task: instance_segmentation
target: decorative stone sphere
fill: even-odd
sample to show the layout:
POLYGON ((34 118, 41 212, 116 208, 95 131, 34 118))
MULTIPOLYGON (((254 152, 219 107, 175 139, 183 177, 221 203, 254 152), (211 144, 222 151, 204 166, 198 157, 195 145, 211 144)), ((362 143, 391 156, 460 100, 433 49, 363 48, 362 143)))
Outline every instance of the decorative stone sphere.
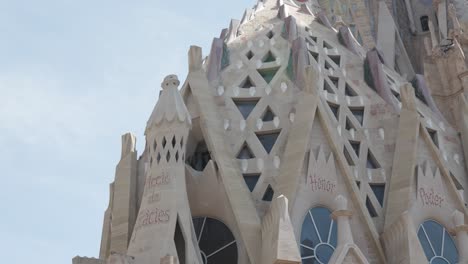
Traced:
POLYGON ((175 87, 177 88, 179 86, 180 82, 178 79, 177 75, 169 75, 165 77, 161 85, 162 89, 166 89, 171 87, 175 87))

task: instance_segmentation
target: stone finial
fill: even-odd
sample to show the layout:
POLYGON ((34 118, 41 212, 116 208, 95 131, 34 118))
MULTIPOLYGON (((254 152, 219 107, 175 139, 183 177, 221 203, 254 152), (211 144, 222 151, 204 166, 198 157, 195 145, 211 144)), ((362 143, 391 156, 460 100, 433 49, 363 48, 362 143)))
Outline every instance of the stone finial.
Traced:
POLYGON ((312 66, 307 66, 305 70, 305 75, 306 73, 305 80, 306 84, 305 88, 305 92, 307 92, 313 95, 318 95, 318 86, 319 74, 317 70, 317 69, 312 66))
POLYGON ((163 90, 160 95, 160 97, 147 123, 146 132, 153 126, 158 126, 164 121, 171 123, 175 121, 179 122, 184 123, 190 127, 191 125, 191 117, 182 98, 178 89, 180 82, 176 75, 169 75, 165 77, 161 85, 163 90))
POLYGON ((410 83, 404 83, 400 89, 401 100, 402 102, 402 107, 408 110, 416 111, 416 102, 415 93, 414 89, 410 83))
POLYGON ((202 69, 203 62, 202 55, 202 51, 201 47, 195 46, 190 46, 189 53, 188 51, 189 67, 189 72, 193 72, 202 69))
POLYGON ((170 75, 166 76, 161 84, 162 89, 172 88, 176 88, 177 89, 180 84, 180 81, 179 81, 177 76, 175 75, 170 75))
POLYGON ((129 133, 122 135, 122 141, 121 158, 123 158, 129 154, 130 153, 135 152, 136 148, 135 149, 136 143, 136 138, 133 134, 129 133))
POLYGON ((465 221, 464 220, 464 214, 458 210, 456 210, 452 213, 452 217, 453 221, 455 227, 464 225, 465 221))
POLYGON ((336 209, 339 210, 348 210, 348 202, 346 198, 342 195, 338 195, 335 199, 336 209))

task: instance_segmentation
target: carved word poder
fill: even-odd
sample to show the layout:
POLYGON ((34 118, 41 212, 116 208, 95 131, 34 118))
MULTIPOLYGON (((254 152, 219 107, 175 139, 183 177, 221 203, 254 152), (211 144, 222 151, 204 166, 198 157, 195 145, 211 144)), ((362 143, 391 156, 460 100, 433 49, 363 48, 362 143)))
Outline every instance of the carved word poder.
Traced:
POLYGON ((422 187, 420 188, 419 189, 419 195, 421 199, 422 204, 425 205, 440 207, 442 207, 442 204, 444 200, 443 196, 438 193, 435 192, 433 188, 430 188, 430 190, 425 189, 427 188, 422 187))
POLYGON ((312 175, 310 176, 309 177, 309 182, 311 186, 311 190, 314 192, 315 191, 323 191, 327 192, 332 193, 335 191, 336 187, 336 183, 327 179, 320 177, 315 176, 317 175, 312 175))

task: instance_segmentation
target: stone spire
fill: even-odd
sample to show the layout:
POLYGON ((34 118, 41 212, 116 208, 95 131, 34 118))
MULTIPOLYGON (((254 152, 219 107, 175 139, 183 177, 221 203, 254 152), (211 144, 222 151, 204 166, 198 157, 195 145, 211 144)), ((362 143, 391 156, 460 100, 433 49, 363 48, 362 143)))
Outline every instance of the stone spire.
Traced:
POLYGON ((161 85, 162 89, 163 89, 159 99, 147 123, 146 132, 154 126, 160 125, 163 120, 169 122, 178 122, 185 123, 191 128, 191 117, 179 92, 178 87, 180 83, 176 75, 169 75, 165 77, 161 85))

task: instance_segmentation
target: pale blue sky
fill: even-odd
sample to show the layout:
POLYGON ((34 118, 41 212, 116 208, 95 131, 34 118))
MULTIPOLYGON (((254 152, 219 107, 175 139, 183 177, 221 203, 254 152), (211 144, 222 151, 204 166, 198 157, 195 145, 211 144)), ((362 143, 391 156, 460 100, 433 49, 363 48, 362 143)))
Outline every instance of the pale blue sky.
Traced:
POLYGON ((213 37, 218 36, 222 28, 227 27, 231 18, 240 19, 245 8, 254 4, 255 0, 236 0, 228 1, 200 0, 196 1, 128 0, 0 0, 0 215, 0 252, 2 263, 21 264, 39 263, 50 264, 70 263, 75 255, 98 257, 103 214, 108 202, 108 184, 113 180, 115 167, 120 155, 120 135, 130 131, 137 135, 140 151, 144 141, 143 129, 155 103, 162 79, 168 74, 176 73, 183 82, 187 71, 187 51, 191 44, 202 46, 205 56, 209 49, 213 37))

